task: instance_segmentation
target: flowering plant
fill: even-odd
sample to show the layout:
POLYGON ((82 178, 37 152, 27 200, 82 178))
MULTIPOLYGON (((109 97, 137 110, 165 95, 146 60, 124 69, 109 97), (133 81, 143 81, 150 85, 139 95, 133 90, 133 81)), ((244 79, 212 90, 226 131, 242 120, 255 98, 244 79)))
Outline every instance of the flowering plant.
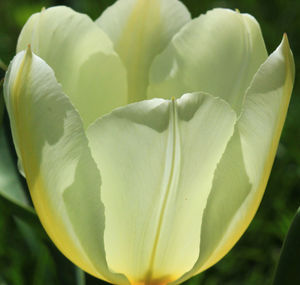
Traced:
POLYGON ((193 20, 184 6, 178 0, 119 0, 95 21, 66 7, 53 7, 32 15, 23 28, 18 41, 17 54, 10 65, 4 81, 4 94, 20 169, 27 181, 36 211, 45 229, 58 248, 73 262, 87 272, 101 279, 118 284, 155 284, 180 283, 213 265, 227 253, 247 228, 259 205, 270 173, 287 110, 294 79, 294 65, 286 34, 277 49, 268 57, 259 25, 252 16, 227 9, 215 9, 193 20))

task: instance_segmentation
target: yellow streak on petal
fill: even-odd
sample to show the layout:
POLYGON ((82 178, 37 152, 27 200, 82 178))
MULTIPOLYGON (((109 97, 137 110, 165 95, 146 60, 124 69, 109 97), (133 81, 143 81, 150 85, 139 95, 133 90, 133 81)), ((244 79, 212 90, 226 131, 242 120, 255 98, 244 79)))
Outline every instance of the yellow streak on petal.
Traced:
MULTIPOLYGON (((74 242, 66 232, 66 227, 62 220, 55 212, 53 206, 49 201, 49 197, 47 197, 47 192, 45 183, 41 174, 40 173, 33 179, 27 179, 28 184, 34 207, 42 224, 50 238, 54 242, 57 247, 67 258, 72 260, 77 266, 81 268, 88 273, 93 276, 107 281, 104 277, 99 275, 93 267, 88 261, 83 259, 82 254, 74 242)), ((30 170, 32 175, 32 169, 37 170, 36 165, 37 160, 33 158, 31 161, 30 170)))
POLYGON ((280 103, 281 109, 280 109, 275 131, 274 134, 273 139, 270 146, 270 150, 268 154, 261 179, 257 188, 255 198, 251 202, 251 207, 249 207, 249 210, 243 221, 243 223, 236 231, 231 233, 231 239, 230 239, 218 249, 216 249, 217 254, 202 267, 199 273, 214 265, 216 263, 223 257, 227 254, 240 238, 250 224, 256 213, 262 199, 271 171, 278 146, 282 129, 284 124, 288 108, 293 86, 294 78, 294 62, 291 53, 286 33, 283 36, 283 49, 284 55, 286 59, 286 78, 283 90, 282 102, 280 103))
MULTIPOLYGON (((159 242, 161 237, 162 228, 166 213, 167 203, 173 187, 175 187, 177 174, 178 169, 176 169, 176 165, 179 165, 180 155, 178 152, 178 146, 179 138, 177 122, 177 114, 175 98, 173 96, 171 100, 170 119, 170 131, 169 135, 171 144, 169 146, 172 152, 166 162, 171 164, 170 169, 166 173, 167 177, 168 175, 166 188, 163 193, 164 197, 160 212, 158 223, 157 225, 155 238, 149 264, 148 271, 146 275, 146 284, 151 284, 149 280, 153 280, 153 274, 155 277, 155 264, 158 247, 159 242)), ((165 168, 168 169, 168 167, 165 168)))
POLYGON ((148 279, 147 275, 146 277, 145 275, 145 280, 139 281, 135 281, 130 283, 133 285, 165 285, 170 283, 176 280, 178 278, 172 278, 169 276, 164 277, 155 279, 148 279))
POLYGON ((148 74, 151 62, 152 62, 153 58, 158 51, 158 44, 156 43, 160 38, 160 31, 159 26, 161 21, 160 12, 160 1, 156 0, 138 0, 129 18, 120 40, 116 47, 117 51, 121 57, 127 69, 128 89, 128 99, 129 103, 146 99, 146 90, 148 83, 148 74))
POLYGON ((27 149, 23 139, 26 139, 26 135, 24 132, 24 128, 20 125, 23 124, 22 119, 20 119, 20 108, 24 108, 21 101, 21 95, 26 87, 32 62, 32 53, 30 45, 28 45, 27 49, 21 63, 19 68, 15 79, 13 84, 11 88, 11 94, 10 99, 14 116, 16 133, 15 131, 15 138, 17 142, 16 145, 18 145, 21 153, 20 154, 23 159, 24 156, 23 150, 27 149))
POLYGON ((15 80, 11 88, 11 102, 15 124, 15 138, 18 142, 21 157, 27 182, 35 209, 42 224, 50 238, 64 255, 70 259, 78 266, 90 274, 96 277, 108 281, 97 273, 90 261, 83 259, 82 253, 70 236, 66 231, 66 226, 63 222, 58 212, 55 211, 55 207, 47 195, 50 191, 46 190, 47 186, 43 179, 43 175, 40 168, 38 154, 34 150, 35 143, 32 139, 32 134, 27 132, 33 127, 30 124, 31 120, 30 116, 30 112, 26 113, 26 117, 24 120, 24 109, 29 99, 27 98, 32 94, 26 90, 31 80, 30 75, 33 55, 29 44, 26 52, 18 70, 15 80))

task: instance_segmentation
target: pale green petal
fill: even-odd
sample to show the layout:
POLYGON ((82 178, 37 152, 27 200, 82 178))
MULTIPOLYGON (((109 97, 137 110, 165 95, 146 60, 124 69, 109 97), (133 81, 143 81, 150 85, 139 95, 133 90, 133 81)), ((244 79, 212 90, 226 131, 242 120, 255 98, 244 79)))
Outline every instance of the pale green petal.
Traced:
MULTIPOLYGON (((204 266, 210 258, 219 244, 229 226, 232 219, 250 192, 251 186, 244 164, 240 138, 238 131, 236 130, 230 141, 222 158, 219 163, 215 173, 213 182, 207 202, 205 212, 204 210, 200 241, 200 252, 198 260, 193 269, 186 274, 181 278, 174 283, 179 284, 188 279, 212 265, 212 264, 204 266)), ((243 219, 243 217, 238 218, 243 219)))
POLYGON ((5 77, 4 90, 5 99, 10 119, 14 142, 17 147, 18 154, 21 159, 32 199, 36 210, 43 225, 49 235, 56 245, 69 259, 92 275, 121 284, 123 279, 118 278, 108 270, 105 257, 103 236, 104 226, 104 209, 100 196, 100 175, 96 165, 91 156, 81 120, 77 112, 61 89, 55 78, 53 70, 41 59, 32 53, 29 47, 26 52, 22 51, 14 58, 5 77), (82 224, 90 221, 89 213, 93 213, 93 228, 88 229, 82 224), (79 203, 77 198, 83 194, 78 191, 84 191, 85 200, 79 203), (74 200, 70 202, 69 195, 74 195, 74 200), (87 211, 86 202, 90 202, 87 211), (86 237, 87 233, 91 237, 86 237), (78 227, 81 227, 82 233, 78 227))
POLYGON ((154 60, 150 73, 150 85, 148 91, 148 98, 160 97, 161 98, 179 97, 183 94, 188 92, 203 91, 224 99, 239 113, 245 92, 258 68, 267 59, 267 54, 259 25, 252 16, 226 9, 214 9, 187 24, 179 33, 175 35, 170 44, 165 51, 154 60))
POLYGON ((25 50, 30 43, 33 52, 46 61, 54 71, 57 79, 62 85, 63 90, 70 98, 72 102, 78 110, 83 120, 85 126, 92 122, 101 115, 108 113, 115 108, 127 104, 127 93, 126 72, 120 59, 113 49, 113 44, 103 31, 86 15, 78 13, 67 7, 53 7, 32 15, 25 25, 19 37, 17 51, 25 50))
POLYGON ((174 34, 186 23, 190 20, 190 14, 182 3, 177 0, 119 0, 102 14, 96 22, 109 36, 113 42, 116 50, 122 59, 127 69, 128 81, 128 94, 129 102, 134 102, 146 99, 146 91, 148 83, 149 69, 154 57, 164 49, 174 34))
POLYGON ((108 266, 114 271, 124 273, 133 284, 149 284, 153 283, 160 284, 175 280, 192 268, 199 255, 200 232, 203 213, 210 190, 215 169, 233 132, 236 117, 234 112, 225 101, 206 94, 195 93, 186 95, 175 101, 156 99, 139 102, 116 110, 95 122, 87 131, 93 156, 101 172, 102 182, 102 199, 105 206, 106 226, 104 235, 108 266))
POLYGON ((243 109, 237 125, 236 130, 219 165, 215 175, 213 186, 204 215, 202 228, 199 258, 193 270, 186 275, 180 281, 185 280, 213 265, 227 253, 237 241, 246 229, 253 218, 261 201, 273 163, 286 114, 294 80, 294 64, 293 59, 286 36, 275 52, 271 54, 257 72, 251 85, 247 92, 243 109))

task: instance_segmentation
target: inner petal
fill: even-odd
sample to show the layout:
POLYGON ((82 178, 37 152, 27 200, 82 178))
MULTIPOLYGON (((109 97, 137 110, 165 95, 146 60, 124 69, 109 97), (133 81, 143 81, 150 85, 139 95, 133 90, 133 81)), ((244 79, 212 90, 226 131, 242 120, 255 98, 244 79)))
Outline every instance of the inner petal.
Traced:
POLYGON ((63 90, 68 96, 81 115, 85 128, 97 118, 109 112, 116 107, 127 104, 127 91, 126 72, 118 56, 113 49, 113 44, 103 31, 86 15, 80 14, 67 7, 54 7, 42 11, 32 16, 25 25, 19 37, 17 49, 19 51, 25 49, 30 44, 33 52, 46 61, 54 71, 57 79, 62 85, 63 90))
POLYGON ((220 97, 227 101, 238 114, 240 112, 245 92, 258 68, 263 63, 267 56, 267 54, 259 25, 253 17, 247 14, 241 14, 228 9, 215 9, 193 20, 186 25, 173 37, 171 42, 167 48, 159 55, 155 59, 151 67, 150 74, 150 81, 148 91, 148 98, 169 98, 173 96, 177 98, 185 93, 201 91, 220 97))
POLYGON ((148 84, 149 69, 154 57, 162 51, 175 33, 186 23, 191 19, 189 13, 182 3, 176 0, 120 0, 105 11, 96 22, 107 34, 113 41, 116 51, 120 56, 127 70, 128 90, 128 103, 135 102, 146 99, 146 91, 148 84))

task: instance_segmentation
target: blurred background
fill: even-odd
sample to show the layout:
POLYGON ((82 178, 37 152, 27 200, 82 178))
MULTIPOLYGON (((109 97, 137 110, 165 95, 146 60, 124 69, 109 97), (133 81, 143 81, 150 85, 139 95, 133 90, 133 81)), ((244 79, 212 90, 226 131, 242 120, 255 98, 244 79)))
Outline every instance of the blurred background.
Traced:
MULTIPOLYGON (((251 225, 237 244, 224 259, 212 268, 190 280, 185 284, 214 285, 267 284, 271 282, 282 244, 292 219, 300 203, 300 94, 299 78, 296 71, 296 80, 288 114, 275 162, 263 201, 251 225)), ((8 199, 0 197, 0 285, 17 285, 84 284, 82 272, 76 270, 73 265, 62 256, 51 243, 41 228, 38 221, 33 212, 18 207, 8 199)), ((300 1, 273 0, 271 6, 269 1, 249 0, 235 1, 181 0, 189 9, 194 17, 214 7, 228 7, 252 14, 260 23, 269 54, 277 47, 281 40, 283 33, 287 33, 295 59, 297 72, 300 62, 300 1)), ((96 19, 106 7, 112 4, 115 0, 79 0, 59 1, 49 0, 45 1, 31 0, 0 0, 0 57, 4 63, 8 64, 15 54, 15 48, 18 35, 27 18, 33 13, 40 11, 42 7, 48 7, 56 5, 67 5, 78 11, 88 14, 92 19, 96 19)), ((106 284, 104 283, 86 275, 86 284, 106 284)), ((15 159, 10 139, 5 146, 1 142, 1 147, 8 147, 11 155, 15 159)), ((4 120, 5 133, 9 136, 7 117, 5 115, 4 120)), ((25 183, 19 177, 19 187, 26 187, 25 183)), ((0 71, 0 79, 4 77, 4 72, 0 71)), ((26 200, 28 196, 20 198, 26 200)))

